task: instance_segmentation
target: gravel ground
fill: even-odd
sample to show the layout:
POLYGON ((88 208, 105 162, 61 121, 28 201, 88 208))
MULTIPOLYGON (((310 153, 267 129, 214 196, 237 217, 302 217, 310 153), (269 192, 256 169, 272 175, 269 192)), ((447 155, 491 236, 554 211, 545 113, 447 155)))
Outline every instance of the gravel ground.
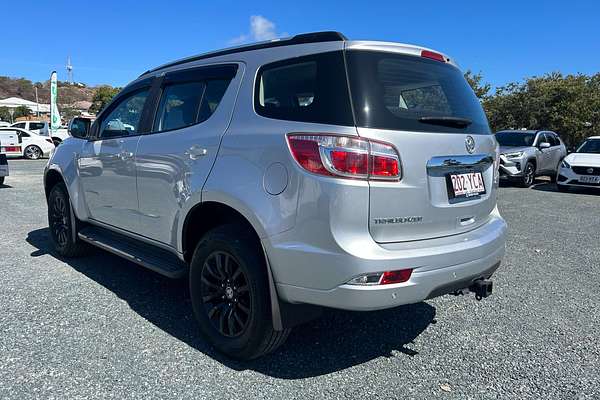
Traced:
POLYGON ((99 250, 84 259, 62 261, 50 253, 41 173, 45 161, 9 160, 11 175, 0 189, 0 399, 49 398, 68 399, 89 398, 193 398, 205 399, 252 398, 388 398, 553 399, 600 398, 600 285, 598 240, 600 233, 600 192, 557 193, 551 184, 541 181, 532 189, 500 188, 499 207, 510 226, 506 260, 495 276, 495 294, 481 303, 470 297, 444 297, 387 311, 366 313, 328 311, 321 319, 295 329, 280 352, 251 363, 232 362, 218 355, 198 337, 185 282, 174 282, 99 250))

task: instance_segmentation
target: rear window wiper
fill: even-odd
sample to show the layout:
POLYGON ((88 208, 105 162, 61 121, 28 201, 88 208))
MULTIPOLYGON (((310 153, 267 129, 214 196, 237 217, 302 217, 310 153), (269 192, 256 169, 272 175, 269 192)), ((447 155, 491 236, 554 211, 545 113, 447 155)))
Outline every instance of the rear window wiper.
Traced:
POLYGON ((443 117, 427 116, 418 118, 419 122, 435 125, 439 125, 443 126, 459 128, 464 128, 472 124, 472 120, 467 118, 455 117, 448 117, 450 116, 443 117))

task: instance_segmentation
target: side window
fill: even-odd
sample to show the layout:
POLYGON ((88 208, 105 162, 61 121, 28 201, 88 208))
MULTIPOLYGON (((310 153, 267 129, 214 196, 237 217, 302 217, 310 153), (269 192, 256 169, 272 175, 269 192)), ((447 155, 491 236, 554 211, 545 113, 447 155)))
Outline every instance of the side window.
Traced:
POLYGON ((25 129, 26 124, 24 123, 17 123, 19 124, 15 124, 14 127, 18 128, 25 129))
POLYGON ((100 128, 100 138, 108 138, 115 137, 136 135, 138 131, 142 112, 149 93, 149 89, 144 89, 128 96, 121 100, 111 112, 103 118, 100 128))
POLYGON ((200 103, 204 90, 205 85, 201 82, 185 82, 187 83, 174 84, 164 87, 157 114, 155 119, 153 131, 157 132, 182 128, 196 123, 200 103))
POLYGON ((21 138, 22 137, 27 138, 31 136, 27 133, 23 131, 17 131, 17 132, 21 138))
POLYGON ((31 122, 29 128, 29 130, 37 130, 42 129, 44 128, 44 124, 42 123, 31 122))
POLYGON ((557 135, 553 133, 547 133, 547 137, 549 138, 551 146, 558 146, 560 145, 560 141, 557 135))
POLYGON ((352 126, 353 122, 347 85, 343 57, 340 52, 330 52, 306 57, 302 57, 266 65, 259 72, 255 94, 255 108, 258 114, 270 118, 297 121, 352 126))
POLYGON ((538 136, 537 142, 537 146, 538 146, 542 143, 546 142, 550 142, 549 141, 546 136, 545 133, 539 133, 538 136))
POLYGON ((199 111, 198 122, 202 122, 206 120, 214 113, 223 97, 230 82, 230 80, 218 79, 220 80, 209 80, 206 84, 206 88, 199 111))

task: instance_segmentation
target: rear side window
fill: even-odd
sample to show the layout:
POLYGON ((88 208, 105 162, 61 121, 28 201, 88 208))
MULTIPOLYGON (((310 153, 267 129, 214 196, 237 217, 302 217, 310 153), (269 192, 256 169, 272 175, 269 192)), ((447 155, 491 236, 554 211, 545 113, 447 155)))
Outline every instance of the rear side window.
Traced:
POLYGON ((154 126, 154 131, 162 131, 182 128, 196 123, 200 103, 204 90, 205 84, 202 82, 188 82, 186 83, 176 84, 170 85, 164 88, 154 126))
POLYGON ((353 50, 347 52, 348 72, 357 125, 361 127, 412 131, 487 134, 491 133, 484 113, 479 101, 459 70, 450 64, 421 57, 381 52, 353 50))
POLYGON ((39 123, 31 122, 29 128, 29 130, 37 130, 45 128, 43 123, 39 123))
POLYGON ((331 52, 301 57, 265 65, 259 71, 255 91, 255 109, 258 114, 266 117, 285 120, 350 126, 354 125, 345 74, 345 68, 342 52, 331 52))
POLYGON ((198 115, 198 122, 202 122, 206 120, 214 113, 223 97, 231 80, 219 79, 215 80, 210 80, 206 82, 206 87, 198 115))

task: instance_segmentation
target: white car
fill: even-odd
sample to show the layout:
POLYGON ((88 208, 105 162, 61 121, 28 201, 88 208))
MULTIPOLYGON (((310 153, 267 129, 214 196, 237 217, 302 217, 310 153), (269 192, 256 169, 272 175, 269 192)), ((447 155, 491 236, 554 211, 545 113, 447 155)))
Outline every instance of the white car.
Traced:
POLYGON ((43 136, 50 137, 55 145, 56 147, 63 141, 70 136, 66 127, 61 126, 60 128, 56 130, 50 136, 50 131, 48 122, 44 121, 23 121, 12 124, 11 126, 29 131, 37 134, 43 136))
POLYGON ((6 154, 7 157, 24 157, 30 159, 38 159, 42 157, 49 157, 55 149, 55 145, 51 139, 23 129, 11 127, 9 128, 0 128, 0 152, 6 154))
POLYGON ((9 122, 0 120, 0 127, 9 127, 10 125, 10 123, 9 122))
POLYGON ((592 136, 585 140, 583 144, 578 148, 576 152, 570 154, 562 161, 557 174, 557 186, 559 191, 567 191, 571 186, 576 187, 596 187, 600 188, 600 136, 592 136))

